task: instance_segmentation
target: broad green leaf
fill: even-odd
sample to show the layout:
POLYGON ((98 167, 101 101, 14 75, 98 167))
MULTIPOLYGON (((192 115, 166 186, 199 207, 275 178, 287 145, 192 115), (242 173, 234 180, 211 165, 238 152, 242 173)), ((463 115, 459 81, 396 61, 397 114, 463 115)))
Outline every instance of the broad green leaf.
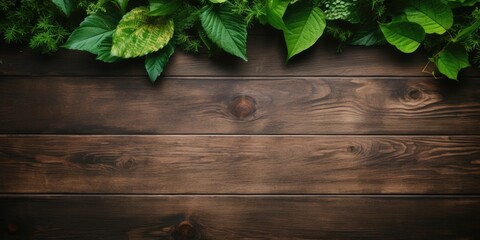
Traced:
POLYGON ((480 19, 479 19, 471 25, 461 30, 452 41, 455 42, 457 42, 463 40, 473 33, 478 29, 480 28, 480 19))
POLYGON ((203 11, 200 16, 201 23, 208 37, 216 44, 225 51, 242 59, 247 61, 246 52, 247 29, 247 25, 242 16, 233 13, 233 5, 228 3, 219 5, 207 7, 203 11))
POLYGON ((453 24, 453 15, 452 11, 449 6, 445 4, 439 0, 411 0, 408 7, 404 10, 408 21, 414 22, 420 24, 424 29, 426 33, 431 34, 431 33, 442 34, 446 32, 453 24))
POLYGON ((87 51, 94 54, 99 54, 100 50, 99 47, 103 40, 112 35, 118 23, 122 16, 116 11, 112 10, 108 10, 107 12, 99 12, 93 15, 86 17, 79 27, 73 31, 66 43, 63 47, 70 49, 87 51))
POLYGON ((125 14, 128 4, 129 0, 115 0, 119 6, 122 12, 122 14, 125 14))
POLYGON ((314 6, 308 1, 302 1, 290 6, 286 12, 284 18, 286 28, 284 32, 284 37, 286 42, 288 53, 287 60, 291 59, 295 55, 311 47, 322 35, 326 26, 326 22, 324 14, 319 8, 314 6))
POLYGON ((386 43, 386 40, 378 26, 374 25, 376 26, 370 26, 361 28, 354 34, 350 43, 350 44, 355 45, 369 46, 378 45, 386 43))
POLYGON ((285 24, 283 20, 283 17, 287 8, 289 4, 289 0, 267 0, 266 9, 266 19, 269 24, 273 27, 280 30, 284 30, 285 28, 285 24))
POLYGON ((181 6, 182 2, 182 0, 150 0, 150 4, 149 6, 150 10, 149 15, 154 16, 164 16, 169 15, 173 13, 181 6))
POLYGON ((121 58, 114 56, 111 55, 112 41, 112 35, 110 35, 104 39, 100 44, 98 47, 98 52, 96 60, 101 60, 101 61, 110 63, 115 62, 121 60, 121 58))
POLYGON ((69 16, 76 6, 77 5, 77 1, 75 0, 52 0, 53 3, 60 8, 60 9, 65 15, 69 16))
POLYGON ((157 52, 153 53, 150 54, 146 56, 145 65, 147 72, 152 83, 156 83, 155 82, 162 73, 171 56, 173 55, 175 49, 175 45, 171 42, 168 44, 162 49, 157 52))
POLYGON ((446 76, 451 79, 457 80, 458 72, 462 69, 470 66, 469 60, 468 58, 468 54, 465 49, 463 45, 450 45, 439 53, 438 57, 436 58, 435 62, 439 71, 446 76))
POLYGON ((419 47, 421 42, 425 39, 425 33, 422 27, 416 23, 408 22, 392 22, 387 24, 380 24, 380 28, 386 40, 391 44, 401 51, 405 53, 411 53, 415 51, 419 47))
POLYGON ((174 24, 172 19, 161 17, 152 17, 148 15, 149 10, 145 7, 137 7, 122 17, 113 35, 113 44, 111 52, 113 56, 116 56, 124 58, 130 58, 142 56, 152 52, 155 52, 167 45, 174 33, 174 24))
POLYGON ((223 3, 227 1, 225 0, 210 0, 211 3, 216 3, 214 4, 219 3, 223 3))

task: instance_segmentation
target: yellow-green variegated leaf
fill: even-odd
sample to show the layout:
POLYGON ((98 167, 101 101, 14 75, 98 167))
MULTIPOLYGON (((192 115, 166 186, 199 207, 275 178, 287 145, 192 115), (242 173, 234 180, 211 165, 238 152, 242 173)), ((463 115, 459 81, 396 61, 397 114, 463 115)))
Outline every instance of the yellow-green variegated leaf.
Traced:
POLYGON ((174 32, 174 24, 172 19, 161 17, 153 17, 148 15, 149 11, 148 7, 138 7, 125 14, 119 23, 113 35, 113 43, 111 53, 114 56, 125 58, 130 58, 142 56, 159 50, 166 46, 172 37, 174 32))

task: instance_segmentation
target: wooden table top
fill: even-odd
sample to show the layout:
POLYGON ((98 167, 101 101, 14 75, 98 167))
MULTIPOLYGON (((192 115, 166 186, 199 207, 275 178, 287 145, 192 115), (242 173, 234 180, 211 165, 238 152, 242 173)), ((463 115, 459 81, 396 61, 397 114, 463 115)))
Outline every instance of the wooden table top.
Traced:
POLYGON ((62 50, 52 56, 40 55, 24 47, 0 45, 0 239, 255 239, 480 239, 480 71, 471 69, 463 72, 459 82, 434 77, 421 72, 428 59, 421 52, 410 55, 396 53, 389 47, 366 48, 346 46, 342 54, 337 54, 335 44, 323 40, 285 65, 285 48, 281 36, 260 34, 248 37, 248 63, 223 54, 210 60, 204 52, 196 56, 176 52, 159 82, 153 86, 148 80, 141 60, 116 64, 99 63, 89 54, 62 50))

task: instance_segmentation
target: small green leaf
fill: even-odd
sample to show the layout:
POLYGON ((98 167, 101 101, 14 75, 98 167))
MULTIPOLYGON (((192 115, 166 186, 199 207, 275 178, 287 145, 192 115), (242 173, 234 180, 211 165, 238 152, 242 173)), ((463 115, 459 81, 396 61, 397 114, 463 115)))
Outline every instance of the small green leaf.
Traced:
POLYGON ((77 5, 77 1, 75 0, 52 0, 52 1, 56 6, 60 8, 60 9, 65 15, 69 16, 76 6, 77 5))
POLYGON ((93 15, 86 17, 79 27, 73 31, 66 43, 64 47, 68 49, 79 50, 87 51, 94 54, 99 54, 100 50, 99 47, 103 40, 112 35, 118 23, 122 16, 116 11, 112 10, 109 10, 105 12, 99 12, 93 15))
POLYGON ((150 6, 149 4, 150 11, 148 14, 151 16, 164 16, 169 15, 173 13, 181 6, 182 2, 182 0, 150 0, 150 6))
POLYGON ((411 53, 415 51, 420 45, 423 41, 425 37, 425 33, 422 27, 416 23, 408 22, 392 22, 387 24, 380 24, 380 28, 385 38, 389 43, 393 45, 399 50, 405 53, 411 53))
POLYGON ((322 35, 326 26, 326 22, 324 13, 319 8, 314 6, 308 1, 302 1, 290 6, 286 12, 284 18, 286 28, 284 32, 284 36, 288 51, 287 61, 295 55, 311 47, 322 35))
POLYGON ((171 41, 169 44, 162 49, 157 52, 147 55, 145 62, 145 67, 152 83, 156 83, 155 82, 162 73, 171 56, 173 55, 175 49, 175 45, 171 41))
POLYGON ((201 23, 208 37, 216 44, 225 51, 246 61, 247 61, 246 52, 247 29, 247 25, 244 19, 239 15, 233 13, 233 5, 229 3, 208 7, 203 10, 200 16, 201 23))
POLYGON ((452 11, 449 6, 443 3, 439 0, 424 0, 420 1, 416 0, 411 0, 408 7, 404 10, 408 21, 417 23, 423 27, 426 33, 433 33, 442 34, 446 32, 453 24, 453 15, 452 11))
POLYGON ((465 49, 464 46, 455 44, 456 45, 451 45, 446 48, 440 52, 438 56, 435 60, 436 65, 440 72, 446 76, 451 79, 457 80, 458 74, 461 69, 471 66, 470 65, 468 57, 468 54, 465 49))
POLYGON ((112 35, 110 35, 103 40, 98 47, 98 51, 97 58, 95 59, 105 62, 110 63, 119 61, 121 58, 114 56, 111 55, 112 41, 112 35))
POLYGON ((149 53, 157 51, 167 45, 173 35, 174 29, 174 24, 172 19, 161 17, 154 17, 148 16, 149 9, 145 7, 137 7, 122 17, 113 35, 113 44, 111 52, 113 56, 128 58, 143 56, 149 53))
POLYGON ((225 0, 210 0, 210 2, 215 4, 219 3, 223 3, 227 1, 225 0))
POLYGON ((461 30, 452 41, 455 42, 457 42, 463 40, 469 36, 473 33, 478 29, 480 28, 480 19, 477 19, 473 24, 461 30))
POLYGON ((287 0, 267 0, 266 9, 266 21, 273 27, 280 30, 284 30, 285 28, 285 24, 283 20, 283 17, 288 6, 290 2, 287 0))
POLYGON ((382 33, 378 26, 374 25, 376 26, 369 26, 360 28, 353 36, 351 41, 350 44, 355 45, 369 46, 385 44, 386 42, 385 38, 382 33))
POLYGON ((129 0, 115 0, 119 6, 122 12, 122 14, 125 14, 128 4, 129 0))

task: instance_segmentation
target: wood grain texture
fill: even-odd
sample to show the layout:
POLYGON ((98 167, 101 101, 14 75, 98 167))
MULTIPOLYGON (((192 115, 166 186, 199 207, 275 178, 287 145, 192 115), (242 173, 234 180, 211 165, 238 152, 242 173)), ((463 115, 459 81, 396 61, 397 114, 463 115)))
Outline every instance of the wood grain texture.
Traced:
MULTIPOLYGON (((420 72, 428 61, 425 54, 417 53, 409 55, 400 53, 392 47, 362 47, 346 46, 342 54, 335 53, 337 46, 330 41, 320 41, 311 49, 296 57, 286 64, 286 48, 282 35, 273 34, 265 36, 250 36, 248 40, 248 63, 227 54, 221 54, 211 59, 205 51, 197 55, 187 54, 177 51, 166 68, 163 76, 421 76, 430 77, 430 75, 420 72)), ((148 81, 142 58, 136 60, 113 64, 107 64, 96 61, 94 55, 75 51, 62 50, 55 54, 48 56, 37 53, 25 47, 15 47, 3 44, 0 48, 0 59, 4 62, 0 66, 0 76, 18 75, 23 76, 40 75, 59 76, 139 76, 144 81, 148 81)), ((480 70, 461 71, 463 76, 480 76, 480 70)))
POLYGON ((424 137, 418 136, 372 136, 368 137, 344 136, 1 136, 0 141, 0 193, 133 193, 178 194, 192 193, 235 194, 350 194, 480 194, 480 136, 457 137, 437 136, 424 137))
POLYGON ((459 82, 434 80, 430 78, 215 78, 167 78, 154 87, 138 78, 60 77, 19 78, 11 77, 0 80, 0 133, 9 133, 126 134, 446 134, 480 134, 480 80, 472 78, 459 82))
POLYGON ((453 197, 347 197, 287 196, 103 196, 77 196, 73 197, 61 196, 43 197, 34 196, 30 198, 20 197, 0 198, 0 223, 2 227, 1 237, 6 240, 19 239, 110 239, 114 240, 193 239, 378 239, 478 239, 480 235, 480 199, 476 197, 457 198, 453 197))

